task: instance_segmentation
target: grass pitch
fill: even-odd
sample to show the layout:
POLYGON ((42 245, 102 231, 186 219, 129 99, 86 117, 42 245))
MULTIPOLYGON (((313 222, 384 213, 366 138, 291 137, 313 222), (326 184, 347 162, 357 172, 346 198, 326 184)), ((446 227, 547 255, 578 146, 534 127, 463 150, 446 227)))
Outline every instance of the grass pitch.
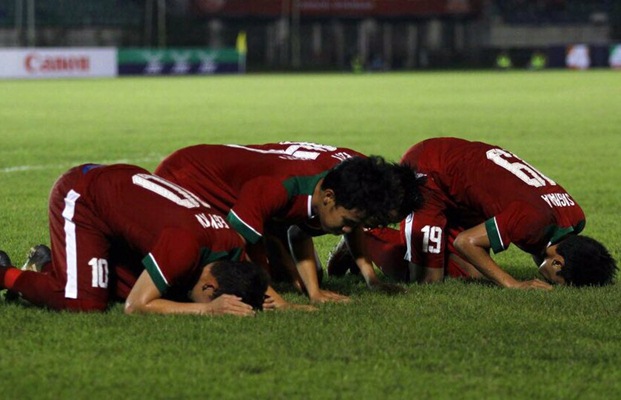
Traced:
MULTIPOLYGON (((325 287, 352 295, 351 305, 324 304, 317 313, 264 313, 252 319, 175 316, 124 316, 120 305, 101 315, 59 313, 0 303, 0 392, 5 399, 117 398, 156 399, 218 398, 469 399, 597 399, 621 397, 621 286, 596 289, 558 288, 549 293, 502 290, 488 285, 453 281, 431 286, 410 285, 408 294, 394 297, 369 292, 356 276, 326 280, 325 287)), ((618 71, 547 72, 455 72, 360 75, 341 74, 229 76, 201 78, 127 78, 111 80, 0 81, 0 222, 0 246, 19 264, 30 245, 47 241, 47 194, 56 177, 70 167, 83 162, 129 162, 153 169, 159 160, 177 148, 197 143, 260 143, 285 140, 318 142, 350 147, 396 160, 413 143, 432 136, 455 136, 495 143, 510 149, 564 186, 588 214, 585 233, 602 241, 621 259, 621 229, 619 224, 621 123, 618 71)), ((513 275, 526 279, 537 275, 529 257, 513 248, 496 257, 513 275)), ((323 260, 338 238, 327 235, 316 242, 323 260)), ((289 301, 304 303, 306 299, 282 286, 289 301)))

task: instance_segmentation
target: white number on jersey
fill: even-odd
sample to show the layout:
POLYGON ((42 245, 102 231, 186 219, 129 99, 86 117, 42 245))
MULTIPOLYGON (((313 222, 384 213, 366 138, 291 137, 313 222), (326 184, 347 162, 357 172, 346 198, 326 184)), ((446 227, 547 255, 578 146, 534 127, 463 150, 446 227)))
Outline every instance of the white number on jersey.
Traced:
POLYGON ((189 209, 196 208, 202 205, 203 207, 210 208, 210 205, 191 192, 171 182, 169 182, 155 175, 144 174, 140 173, 133 176, 132 180, 134 184, 148 190, 172 201, 176 204, 189 209))
POLYGON ((336 147, 325 145, 308 142, 280 142, 281 145, 287 145, 287 147, 283 149, 271 149, 269 150, 252 148, 244 146, 232 144, 226 146, 244 149, 250 151, 265 154, 271 154, 290 159, 309 160, 314 160, 318 158, 321 153, 336 151, 336 147))
POLYGON ((491 149, 486 152, 487 159, 493 161, 494 163, 508 171, 527 184, 531 186, 538 187, 546 186, 546 182, 552 185, 557 185, 554 181, 550 179, 529 164, 513 154, 504 150, 495 148, 497 149, 491 149), (518 160, 512 162, 508 159, 518 160))
POLYGON ((92 274, 92 287, 99 288, 108 288, 108 263, 106 259, 93 258, 87 263, 91 266, 92 274))
POLYGON ((426 225, 420 230, 423 234, 423 238, 422 249, 424 253, 439 254, 441 250, 442 238, 442 229, 437 226, 432 226, 426 225))

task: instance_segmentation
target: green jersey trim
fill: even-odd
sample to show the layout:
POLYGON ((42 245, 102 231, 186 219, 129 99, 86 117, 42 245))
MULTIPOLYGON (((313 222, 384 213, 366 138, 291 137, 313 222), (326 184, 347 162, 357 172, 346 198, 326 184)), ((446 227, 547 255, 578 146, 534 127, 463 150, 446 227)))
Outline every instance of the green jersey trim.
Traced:
POLYGON ((168 289, 169 285, 160 268, 155 259, 151 253, 143 258, 142 263, 147 271, 152 280, 161 294, 165 293, 168 289))
POLYGON ((210 263, 217 261, 223 260, 227 260, 238 261, 241 259, 242 249, 240 248, 234 248, 229 251, 223 251, 215 252, 208 248, 204 247, 201 249, 199 262, 201 267, 203 267, 210 263))
POLYGON ((257 242, 261 239, 262 235, 242 220, 231 210, 226 218, 227 220, 237 232, 241 234, 244 239, 253 244, 257 242))
MULTIPOLYGON (((200 251, 200 257, 199 261, 201 268, 212 262, 224 260, 240 261, 242 253, 242 248, 234 248, 228 251, 213 252, 210 248, 203 247, 200 251)), ((157 262, 151 253, 143 258, 142 263, 147 271, 152 280, 161 294, 164 294, 171 286, 164 276, 157 262)))
POLYGON ((485 220, 485 226, 489 240, 490 240, 491 247, 494 253, 498 253, 504 251, 506 248, 503 243, 502 238, 498 229, 495 217, 485 220))
POLYGON ((283 181, 283 185, 290 197, 298 195, 312 195, 317 184, 317 183, 327 175, 329 171, 325 171, 319 174, 310 176, 295 176, 287 179, 283 181))
POLYGON ((586 223, 583 219, 575 226, 568 227, 564 227, 552 226, 552 233, 550 241, 551 245, 555 244, 562 240, 565 237, 570 234, 579 234, 584 228, 586 223))

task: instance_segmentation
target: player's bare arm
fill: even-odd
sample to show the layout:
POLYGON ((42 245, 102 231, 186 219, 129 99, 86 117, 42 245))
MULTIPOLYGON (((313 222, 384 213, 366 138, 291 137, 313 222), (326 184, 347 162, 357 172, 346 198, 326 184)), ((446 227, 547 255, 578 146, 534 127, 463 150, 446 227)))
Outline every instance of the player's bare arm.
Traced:
MULTIPOLYGON (((300 276, 293 256, 289 250, 288 241, 288 237, 280 237, 276 235, 267 234, 263 235, 267 246, 270 249, 269 254, 269 270, 273 272, 276 269, 286 273, 290 278, 292 285, 301 293, 305 293, 305 289, 304 284, 300 276)), ((288 229, 298 228, 293 226, 288 229)))
POLYGON ((352 232, 344 234, 345 239, 353 258, 361 273, 367 285, 370 289, 382 291, 388 293, 403 293, 407 290, 401 286, 384 282, 379 279, 376 273, 370 257, 365 250, 364 241, 364 233, 362 228, 359 226, 352 230, 352 232))
POLYGON ((312 303, 319 303, 335 301, 336 302, 343 302, 350 301, 348 297, 331 291, 323 290, 319 287, 319 282, 317 274, 317 263, 315 257, 315 250, 313 241, 311 236, 297 229, 296 234, 289 236, 291 250, 297 266, 299 274, 302 280, 307 293, 312 303))
POLYGON ((279 311, 286 310, 316 311, 318 309, 312 305, 302 304, 296 304, 288 302, 269 285, 266 294, 266 299, 263 305, 263 310, 277 310, 279 311))
POLYGON ((500 267, 492 258, 489 253, 491 246, 489 238, 484 224, 480 224, 459 234, 454 241, 454 246, 466 260, 470 263, 487 278, 502 287, 508 288, 527 289, 531 288, 549 290, 553 289, 550 285, 538 279, 534 279, 529 281, 518 281, 500 267))
POLYGON ((210 315, 229 314, 243 316, 253 316, 255 313, 251 306, 242 302, 240 297, 229 295, 222 295, 213 300, 208 303, 184 303, 163 299, 160 292, 146 270, 141 273, 141 274, 127 297, 125 304, 125 314, 149 313, 162 314, 189 314, 210 315))

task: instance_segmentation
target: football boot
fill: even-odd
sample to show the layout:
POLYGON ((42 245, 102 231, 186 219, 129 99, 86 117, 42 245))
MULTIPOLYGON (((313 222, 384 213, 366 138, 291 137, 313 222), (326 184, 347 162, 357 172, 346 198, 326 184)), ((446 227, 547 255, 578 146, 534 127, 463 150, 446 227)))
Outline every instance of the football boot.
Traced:
POLYGON ((35 246, 30 249, 28 254, 27 259, 21 269, 24 271, 30 271, 41 272, 44 266, 50 262, 51 262, 51 252, 50 248, 45 245, 41 244, 35 246))
POLYGON ((0 267, 11 267, 12 265, 12 263, 8 254, 5 252, 1 250, 0 251, 0 267))
POLYGON ((353 274, 359 274, 360 270, 356 264, 354 259, 349 250, 346 241, 342 238, 330 253, 327 262, 327 271, 329 276, 340 277, 345 275, 349 271, 353 274))

